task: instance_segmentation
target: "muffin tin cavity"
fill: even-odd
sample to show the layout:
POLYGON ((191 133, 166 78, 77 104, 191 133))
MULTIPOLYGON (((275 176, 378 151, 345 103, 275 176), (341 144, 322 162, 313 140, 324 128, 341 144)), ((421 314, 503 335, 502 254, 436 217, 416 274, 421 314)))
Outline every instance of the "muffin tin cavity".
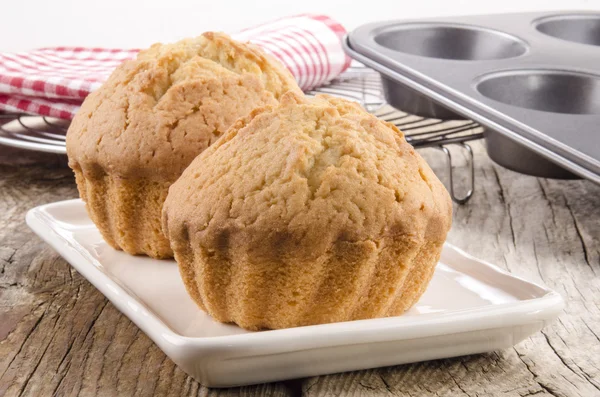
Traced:
POLYGON ((527 46, 519 38, 500 32, 473 26, 461 25, 417 24, 396 25, 391 29, 387 29, 377 34, 374 39, 379 45, 392 50, 414 55, 431 58, 472 61, 487 60, 493 60, 517 57, 527 52, 527 46))
POLYGON ((563 15, 561 16, 555 16, 539 20, 535 25, 536 29, 543 34, 556 38, 572 42, 597 46, 600 46, 600 15, 596 16, 588 15, 563 15))
POLYGON ((477 85, 477 90, 486 97, 512 106, 548 112, 583 115, 588 114, 600 115, 600 77, 592 75, 562 71, 540 70, 518 70, 502 72, 484 77, 477 85))
POLYGON ((464 118, 446 107, 439 105, 428 97, 422 94, 417 91, 404 86, 387 77, 382 75, 382 83, 383 93, 386 100, 393 107, 417 116, 431 118, 449 120, 459 120, 464 118))
POLYGON ((508 169, 522 173, 546 178, 565 179, 577 179, 578 177, 572 173, 541 156, 501 134, 490 129, 484 131, 487 152, 490 158, 496 163, 508 169))

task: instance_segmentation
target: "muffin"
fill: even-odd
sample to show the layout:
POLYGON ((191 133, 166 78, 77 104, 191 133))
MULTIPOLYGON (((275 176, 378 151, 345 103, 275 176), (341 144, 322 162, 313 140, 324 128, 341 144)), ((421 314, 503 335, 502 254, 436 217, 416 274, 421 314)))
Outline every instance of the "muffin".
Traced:
POLYGON ((234 124, 221 140, 197 157, 171 187, 163 208, 163 230, 170 241, 187 291, 200 308, 220 322, 231 322, 250 330, 271 329, 399 315, 412 306, 422 294, 431 278, 451 223, 451 202, 448 193, 426 163, 405 140, 398 128, 367 113, 354 103, 325 96, 308 99, 293 93, 284 94, 279 106, 259 108, 234 124))
POLYGON ((199 37, 167 45, 157 44, 138 54, 137 59, 124 62, 99 89, 87 97, 67 132, 67 150, 70 166, 74 171, 80 195, 85 202, 88 213, 108 243, 131 254, 146 254, 155 258, 172 257, 172 251, 162 232, 160 223, 161 209, 169 187, 196 156, 217 140, 237 118, 247 115, 255 107, 275 104, 286 91, 300 91, 291 74, 276 60, 252 45, 235 42, 226 35, 208 32, 199 37))

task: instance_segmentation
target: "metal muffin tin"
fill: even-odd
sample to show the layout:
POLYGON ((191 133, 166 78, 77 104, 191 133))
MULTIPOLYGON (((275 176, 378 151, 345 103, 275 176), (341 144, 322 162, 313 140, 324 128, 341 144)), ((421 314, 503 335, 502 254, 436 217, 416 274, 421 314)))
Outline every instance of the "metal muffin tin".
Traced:
POLYGON ((361 26, 349 34, 344 44, 349 55, 382 73, 386 98, 393 106, 417 115, 442 119, 469 118, 484 125, 488 153, 493 160, 510 169, 539 176, 565 178, 577 175, 600 184, 600 13, 560 11, 554 12, 507 14, 440 18, 412 21, 393 21, 373 23, 361 26))

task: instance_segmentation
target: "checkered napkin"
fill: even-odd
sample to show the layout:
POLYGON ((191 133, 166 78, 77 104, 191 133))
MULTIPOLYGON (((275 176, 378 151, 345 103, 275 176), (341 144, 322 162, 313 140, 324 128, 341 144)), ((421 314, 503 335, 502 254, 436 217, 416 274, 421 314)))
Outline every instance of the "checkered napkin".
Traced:
MULTIPOLYGON (((84 98, 106 80, 115 67, 125 60, 134 58, 139 50, 68 47, 53 47, 18 53, 0 53, 0 111, 25 113, 69 119, 73 118, 84 98)), ((301 15, 281 19, 243 31, 232 35, 235 39, 255 43, 280 60, 292 73, 302 89, 307 90, 323 84, 334 78, 349 66, 350 60, 344 53, 340 44, 340 39, 345 33, 345 29, 335 21, 324 15, 301 15)))

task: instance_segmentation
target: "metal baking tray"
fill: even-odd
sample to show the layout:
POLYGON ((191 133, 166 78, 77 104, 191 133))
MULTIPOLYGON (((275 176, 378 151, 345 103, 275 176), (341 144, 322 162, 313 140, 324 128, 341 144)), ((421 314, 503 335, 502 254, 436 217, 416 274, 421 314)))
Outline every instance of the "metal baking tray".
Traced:
POLYGON ((575 174, 600 184, 600 13, 563 11, 437 18, 414 21, 392 21, 372 23, 359 27, 348 35, 344 44, 349 55, 382 73, 386 98, 393 106, 417 115, 442 119, 469 118, 484 125, 488 152, 493 160, 508 168, 537 176, 568 178, 575 174))

